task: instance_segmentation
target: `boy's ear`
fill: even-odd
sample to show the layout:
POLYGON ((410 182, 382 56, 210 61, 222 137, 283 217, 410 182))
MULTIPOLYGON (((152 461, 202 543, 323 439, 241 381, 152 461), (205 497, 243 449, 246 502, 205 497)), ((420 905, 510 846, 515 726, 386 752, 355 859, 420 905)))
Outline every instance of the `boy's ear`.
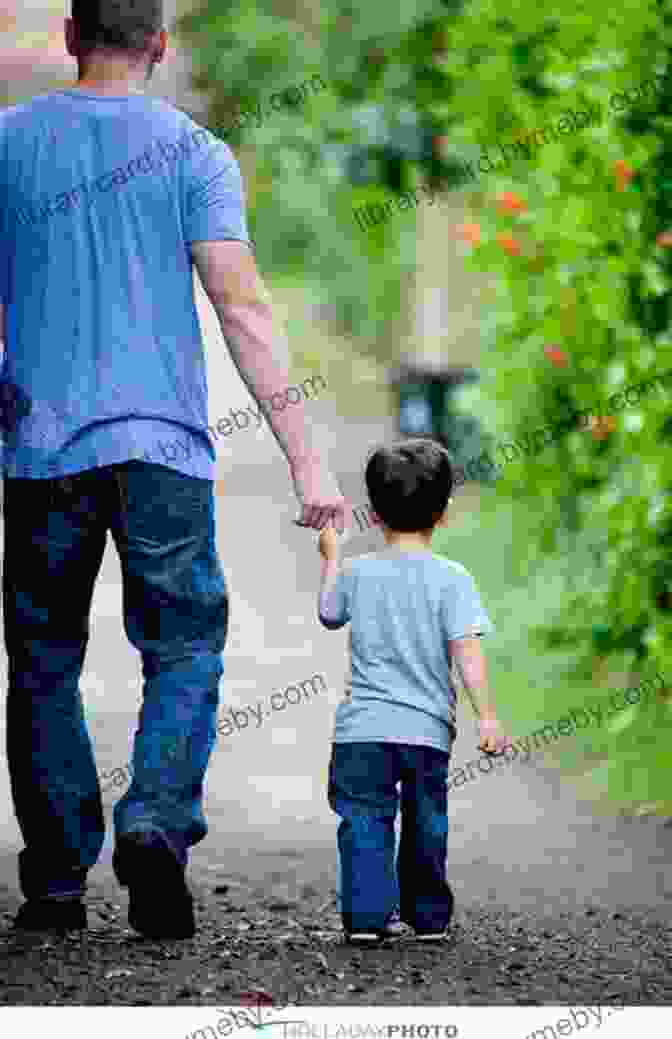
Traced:
POLYGON ((371 521, 373 525, 381 525, 382 522, 380 518, 377 513, 370 509, 370 515, 371 521))
POLYGON ((66 18, 64 28, 66 50, 68 54, 73 57, 77 57, 78 45, 78 41, 77 34, 73 19, 69 18, 66 18))

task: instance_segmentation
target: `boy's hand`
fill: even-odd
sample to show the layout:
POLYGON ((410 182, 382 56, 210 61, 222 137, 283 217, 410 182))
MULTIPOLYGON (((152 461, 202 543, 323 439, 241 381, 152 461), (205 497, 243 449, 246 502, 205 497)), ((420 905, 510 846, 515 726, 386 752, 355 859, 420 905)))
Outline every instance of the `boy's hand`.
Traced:
POLYGON ((337 561, 339 557, 340 547, 339 536, 332 525, 328 525, 320 532, 319 539, 319 548, 322 558, 328 561, 337 561))
POLYGON ((488 754, 500 754, 508 747, 512 745, 511 739, 505 732, 499 720, 495 717, 481 718, 478 723, 479 737, 478 749, 488 754))

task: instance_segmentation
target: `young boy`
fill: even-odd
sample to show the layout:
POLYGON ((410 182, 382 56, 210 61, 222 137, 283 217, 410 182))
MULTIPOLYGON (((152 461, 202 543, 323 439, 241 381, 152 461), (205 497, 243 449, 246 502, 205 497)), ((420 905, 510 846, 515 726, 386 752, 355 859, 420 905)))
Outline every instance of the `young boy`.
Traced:
POLYGON ((479 717, 479 750, 500 753, 508 743, 487 690, 486 668, 478 637, 493 630, 471 575, 459 564, 431 554, 433 529, 444 525, 453 482, 448 452, 433 440, 413 438, 376 450, 367 463, 365 478, 370 501, 387 543, 384 550, 350 560, 340 569, 338 536, 332 527, 323 528, 318 542, 323 561, 318 617, 325 628, 336 629, 350 621, 350 672, 344 701, 337 707, 329 780, 329 804, 341 818, 338 835, 342 883, 342 919, 348 941, 375 945, 394 930, 388 924, 397 905, 402 919, 423 940, 443 939, 453 912, 453 894, 445 878, 447 846, 447 771, 455 735, 456 691, 449 674, 454 661, 479 717), (396 871, 394 823, 399 801, 396 785, 401 782, 401 836, 396 871))

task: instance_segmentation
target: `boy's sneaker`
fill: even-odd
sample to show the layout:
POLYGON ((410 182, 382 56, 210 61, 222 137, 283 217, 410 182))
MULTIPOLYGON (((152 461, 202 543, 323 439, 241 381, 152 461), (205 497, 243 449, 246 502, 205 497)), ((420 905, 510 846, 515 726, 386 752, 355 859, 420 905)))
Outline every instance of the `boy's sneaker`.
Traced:
POLYGON ((378 945, 387 939, 398 939, 410 933, 411 929, 405 924, 401 920, 398 910, 394 910, 389 915, 381 931, 374 930, 366 931, 345 932, 348 944, 369 945, 378 945))
POLYGON ((386 937, 384 932, 380 931, 355 931, 351 932, 345 931, 345 939, 348 944, 366 947, 371 947, 380 945, 386 937))
POLYGON ((397 939, 410 934, 412 929, 402 921, 398 910, 395 909, 389 916, 384 926, 383 932, 386 938, 397 939))
POLYGON ((85 930, 87 926, 87 915, 86 908, 82 900, 78 898, 58 899, 52 898, 30 899, 21 906, 13 922, 13 928, 30 931, 56 931, 62 933, 74 930, 85 930))
POLYGON ((186 884, 185 870, 158 834, 148 833, 132 833, 119 837, 113 858, 113 864, 119 883, 129 889, 129 910, 128 921, 131 927, 147 938, 157 940, 192 939, 196 931, 192 896, 186 884))
POLYGON ((445 940, 449 932, 449 923, 452 918, 454 909, 454 895, 452 889, 448 885, 449 907, 449 911, 448 922, 444 928, 434 931, 415 929, 415 939, 424 942, 439 942, 445 940))

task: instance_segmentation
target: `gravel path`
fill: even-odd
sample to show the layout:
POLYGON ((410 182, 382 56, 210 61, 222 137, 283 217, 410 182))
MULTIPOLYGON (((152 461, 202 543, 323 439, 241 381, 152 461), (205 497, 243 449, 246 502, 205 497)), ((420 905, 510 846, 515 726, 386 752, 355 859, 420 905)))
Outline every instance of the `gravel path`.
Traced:
POLYGON ((91 929, 83 938, 0 938, 0 1003, 15 1005, 215 1005, 246 1003, 247 993, 257 992, 281 1005, 479 1005, 506 1004, 619 1005, 672 1003, 672 941, 669 928, 654 916, 593 910, 545 918, 507 908, 458 910, 450 938, 439 948, 422 947, 408 938, 376 950, 354 951, 342 942, 337 916, 327 911, 319 915, 322 893, 309 884, 297 904, 270 898, 263 887, 252 891, 238 882, 225 893, 222 881, 200 890, 200 933, 195 941, 149 944, 125 929, 119 902, 100 897, 91 899, 91 929))
MULTIPOLYGON (((13 935, 8 925, 21 900, 16 883, 16 853, 22 844, 11 811, 5 762, 0 762, 0 913, 0 1003, 7 1005, 152 1005, 244 1003, 254 991, 278 1002, 322 1005, 671 1004, 672 829, 653 819, 632 820, 600 817, 548 763, 514 766, 495 776, 483 777, 450 794, 450 876, 458 901, 451 937, 439 948, 426 948, 406 939, 377 950, 355 951, 344 945, 333 906, 336 828, 324 792, 333 709, 340 697, 346 666, 347 633, 324 632, 314 618, 319 562, 313 537, 290 525, 296 513, 285 465, 267 432, 241 437, 221 466, 224 494, 218 501, 218 541, 231 592, 231 625, 222 691, 224 708, 268 701, 269 694, 316 673, 324 674, 328 691, 218 742, 208 775, 208 838, 194 850, 190 875, 197 896, 200 932, 192 942, 151 944, 126 929, 126 896, 113 883, 110 835, 90 884, 90 931, 65 940, 13 935)), ((108 551, 94 598, 92 637, 82 682, 100 772, 126 764, 139 697, 138 660, 122 633, 118 560, 108 551)), ((339 450, 333 466, 354 502, 364 500, 359 467, 371 444, 391 431, 384 420, 339 420, 322 401, 318 405, 339 450)), ((454 751, 454 767, 475 756, 472 725, 464 723, 454 751)), ((351 547, 359 553, 378 542, 374 529, 351 547)), ((478 507, 468 491, 458 508, 478 507)), ((108 820, 116 792, 105 796, 108 820)), ((233 405, 246 398, 237 385, 233 405)))

